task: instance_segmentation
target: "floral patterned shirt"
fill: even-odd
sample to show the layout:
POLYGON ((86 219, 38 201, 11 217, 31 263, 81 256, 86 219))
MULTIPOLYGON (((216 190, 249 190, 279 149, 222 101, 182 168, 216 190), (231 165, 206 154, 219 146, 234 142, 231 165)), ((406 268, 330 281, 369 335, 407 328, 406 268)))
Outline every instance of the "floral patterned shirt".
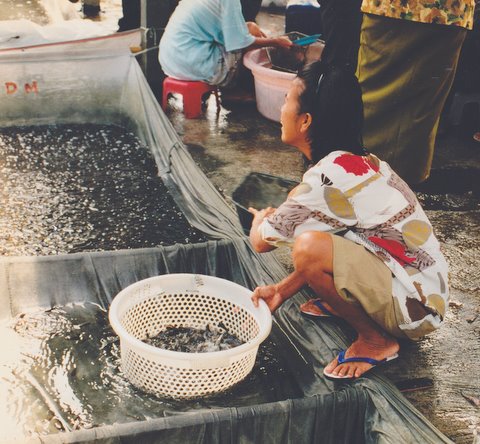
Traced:
POLYGON ((475 4, 475 0, 363 0, 361 8, 362 12, 371 14, 384 16, 392 18, 409 20, 418 22, 458 26, 470 29, 473 27, 473 17, 475 4))
POLYGON ((334 233, 363 246, 381 259, 392 272, 392 290, 396 306, 400 309, 396 316, 400 327, 409 338, 417 339, 438 328, 444 316, 448 301, 448 268, 430 223, 412 190, 385 162, 378 160, 375 156, 363 157, 343 151, 336 151, 331 153, 306 172, 301 183, 291 191, 286 201, 269 217, 260 224, 259 231, 263 240, 274 246, 285 244, 292 245, 295 238, 304 232, 314 230, 334 233), (424 305, 428 314, 420 318, 417 312, 409 307, 410 299, 416 299, 424 305))

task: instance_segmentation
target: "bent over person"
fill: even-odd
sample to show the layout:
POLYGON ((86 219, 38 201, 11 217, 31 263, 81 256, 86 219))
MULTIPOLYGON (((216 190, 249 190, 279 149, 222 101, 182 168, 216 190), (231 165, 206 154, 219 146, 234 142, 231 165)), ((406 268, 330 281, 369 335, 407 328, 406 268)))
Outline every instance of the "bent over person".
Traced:
POLYGON ((193 81, 203 81, 210 84, 225 87, 233 82, 240 66, 243 52, 250 48, 267 46, 290 47, 293 43, 286 37, 268 38, 254 22, 245 22, 242 12, 241 0, 181 0, 179 4, 170 18, 160 43, 159 52, 159 61, 163 70, 167 75, 180 80, 193 81))
POLYGON ((357 378, 376 365, 397 357, 399 338, 418 339, 438 328, 444 317, 448 298, 447 265, 428 219, 413 192, 388 164, 364 150, 361 140, 362 116, 361 92, 356 78, 350 70, 327 67, 316 61, 299 73, 287 95, 281 113, 282 141, 295 147, 314 164, 304 175, 301 184, 291 191, 286 201, 276 209, 250 210, 254 215, 250 235, 251 243, 256 251, 265 252, 284 244, 292 246, 294 272, 277 284, 257 287, 251 297, 256 305, 259 299, 264 299, 272 312, 305 285, 311 286, 318 297, 300 306, 303 312, 316 316, 334 315, 343 318, 357 331, 358 336, 351 346, 326 366, 324 373, 329 378, 357 378))

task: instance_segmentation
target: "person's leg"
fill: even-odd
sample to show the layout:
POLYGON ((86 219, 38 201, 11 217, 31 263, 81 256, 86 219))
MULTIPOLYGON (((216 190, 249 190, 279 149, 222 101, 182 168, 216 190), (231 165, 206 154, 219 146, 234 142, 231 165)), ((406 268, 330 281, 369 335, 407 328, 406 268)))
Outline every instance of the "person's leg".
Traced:
POLYGON ((122 3, 123 16, 118 23, 119 27, 118 31, 126 31, 132 29, 136 29, 140 27, 140 0, 123 0, 122 3))
MULTIPOLYGON (((335 312, 339 316, 349 323, 358 332, 358 337, 346 352, 346 358, 357 357, 367 357, 379 360, 387 358, 395 354, 400 349, 397 340, 386 332, 375 322, 371 319, 360 305, 347 302, 336 290, 333 273, 333 243, 331 235, 323 232, 307 232, 298 237, 295 242, 292 255, 295 268, 305 279, 308 284, 335 312)), ((373 366, 363 362, 355 362, 338 365, 337 357, 324 369, 329 373, 339 376, 359 377, 373 366)))
POLYGON ((354 72, 357 65, 357 58, 360 41, 360 30, 362 19, 362 14, 360 8, 362 0, 319 0, 322 25, 322 37, 325 42, 325 46, 322 56, 322 60, 329 65, 344 67, 350 69, 354 72))
POLYGON ((223 48, 222 57, 218 61, 215 73, 210 78, 204 80, 209 84, 224 88, 232 86, 235 84, 238 74, 239 68, 242 63, 242 51, 240 50, 228 52, 223 48))
POLYGON ((466 32, 464 28, 426 24, 365 14, 362 25, 357 73, 362 92, 364 107, 364 141, 367 149, 389 163, 398 174, 409 183, 418 183, 428 178, 432 161, 436 134, 441 112, 453 82, 459 54, 466 32))
POLYGON ((261 7, 262 0, 241 0, 242 11, 245 21, 255 21, 257 15, 261 7))
POLYGON ((253 77, 250 71, 243 66, 242 59, 243 53, 242 51, 224 52, 223 65, 222 69, 225 74, 223 80, 217 84, 221 93, 222 101, 223 104, 237 102, 241 103, 252 102, 255 100, 254 91, 253 77))

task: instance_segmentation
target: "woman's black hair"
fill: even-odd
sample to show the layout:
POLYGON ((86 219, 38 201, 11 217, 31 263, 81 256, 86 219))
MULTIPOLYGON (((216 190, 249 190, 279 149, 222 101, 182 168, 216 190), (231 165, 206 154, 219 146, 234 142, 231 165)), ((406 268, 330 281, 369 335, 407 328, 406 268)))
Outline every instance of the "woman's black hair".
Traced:
POLYGON ((362 137, 363 117, 363 105, 359 83, 354 74, 349 70, 333 66, 327 66, 319 61, 304 66, 298 73, 297 77, 303 82, 304 88, 299 97, 300 107, 299 113, 309 113, 312 117, 312 123, 310 127, 308 136, 310 141, 312 162, 316 163, 331 152, 337 150, 344 150, 359 155, 364 155, 368 154, 363 145, 362 137))

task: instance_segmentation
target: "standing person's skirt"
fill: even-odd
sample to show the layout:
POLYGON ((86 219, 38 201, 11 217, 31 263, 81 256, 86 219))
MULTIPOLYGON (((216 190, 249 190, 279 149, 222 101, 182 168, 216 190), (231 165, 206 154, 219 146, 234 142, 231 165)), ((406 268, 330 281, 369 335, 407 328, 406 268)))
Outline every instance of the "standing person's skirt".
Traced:
POLYGON ((361 33, 357 72, 362 91, 364 106, 364 140, 366 148, 383 160, 387 161, 398 174, 409 183, 418 183, 428 178, 432 162, 436 134, 440 117, 444 104, 452 85, 460 52, 467 31, 462 27, 420 23, 406 20, 388 18, 364 13, 361 33))
POLYGON ((361 6, 362 0, 318 0, 320 7, 322 34, 322 38, 325 42, 325 47, 322 53, 322 59, 327 65, 350 69, 354 72, 356 68, 362 20, 361 6))

